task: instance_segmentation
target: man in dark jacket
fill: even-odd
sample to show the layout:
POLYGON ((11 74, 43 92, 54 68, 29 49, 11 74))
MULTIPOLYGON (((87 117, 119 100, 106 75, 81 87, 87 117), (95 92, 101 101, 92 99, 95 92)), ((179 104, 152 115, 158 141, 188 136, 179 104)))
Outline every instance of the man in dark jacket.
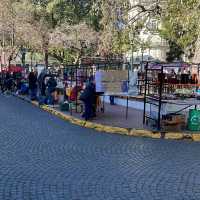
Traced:
POLYGON ((45 70, 43 70, 40 74, 38 78, 38 85, 40 90, 40 94, 41 96, 45 96, 46 94, 45 95, 46 88, 45 79, 47 76, 47 74, 45 70))
POLYGON ((54 103, 53 93, 54 93, 56 89, 57 83, 54 77, 52 76, 51 76, 48 81, 47 84, 47 91, 48 95, 47 93, 48 98, 47 103, 51 105, 55 104, 54 103))
POLYGON ((31 71, 28 77, 29 82, 29 86, 30 96, 31 100, 36 100, 37 96, 37 77, 36 73, 32 72, 31 71))
POLYGON ((85 113, 84 111, 83 117, 86 119, 84 120, 89 120, 91 118, 95 116, 94 110, 95 100, 96 99, 95 96, 95 85, 93 80, 90 80, 88 85, 86 87, 84 91, 80 97, 80 101, 81 99, 84 103, 85 109, 85 113))
POLYGON ((14 84, 14 82, 11 74, 8 72, 6 75, 5 79, 4 80, 5 89, 7 92, 11 92, 13 88, 14 84))

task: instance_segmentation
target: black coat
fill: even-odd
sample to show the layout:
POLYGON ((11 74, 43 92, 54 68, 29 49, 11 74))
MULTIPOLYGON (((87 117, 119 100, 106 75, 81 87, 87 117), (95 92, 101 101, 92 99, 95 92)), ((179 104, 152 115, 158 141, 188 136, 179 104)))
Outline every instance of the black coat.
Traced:
POLYGON ((54 92, 57 85, 57 84, 56 80, 52 77, 48 80, 47 85, 49 94, 50 93, 54 92))
POLYGON ((37 88, 37 78, 36 73, 35 75, 32 71, 29 75, 28 80, 29 78, 29 89, 33 89, 37 88))
POLYGON ((95 85, 93 83, 89 83, 86 87, 82 94, 81 93, 80 100, 81 100, 85 102, 95 103, 95 85))

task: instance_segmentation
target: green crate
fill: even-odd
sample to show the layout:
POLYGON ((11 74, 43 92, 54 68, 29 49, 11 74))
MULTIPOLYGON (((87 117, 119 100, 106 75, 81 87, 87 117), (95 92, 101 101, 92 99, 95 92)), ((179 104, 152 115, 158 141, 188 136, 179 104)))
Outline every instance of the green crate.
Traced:
POLYGON ((188 124, 188 129, 191 131, 200 131, 200 110, 197 110, 193 109, 189 111, 188 124))
POLYGON ((60 105, 60 110, 63 111, 69 111, 69 103, 64 103, 60 105))

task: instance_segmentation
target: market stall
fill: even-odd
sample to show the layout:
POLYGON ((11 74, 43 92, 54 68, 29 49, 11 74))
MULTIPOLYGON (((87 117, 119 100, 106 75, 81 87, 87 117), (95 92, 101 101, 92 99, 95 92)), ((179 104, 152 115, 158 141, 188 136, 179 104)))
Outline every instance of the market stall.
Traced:
MULTIPOLYGON (((97 106, 101 106, 102 107, 97 109, 103 111, 104 111, 105 107, 104 100, 109 96, 113 97, 120 96, 127 98, 128 93, 129 75, 129 68, 130 68, 128 63, 109 63, 101 64, 95 63, 91 65, 69 65, 65 67, 65 73, 64 71, 66 83, 66 90, 74 89, 72 88, 77 88, 78 92, 79 93, 75 95, 74 103, 75 109, 76 112, 80 110, 78 107, 80 106, 79 95, 82 91, 87 83, 87 82, 91 77, 95 79, 96 89, 96 96, 97 94, 99 100, 103 102, 97 104, 97 106)), ((128 109, 128 105, 127 103, 126 110, 129 110, 128 109)), ((125 112, 128 113, 127 111, 125 112)))
POLYGON ((147 63, 145 68, 144 103, 144 111, 143 120, 144 124, 150 123, 154 122, 154 126, 158 129, 163 129, 164 125, 171 124, 176 125, 181 123, 188 127, 188 120, 190 120, 188 116, 192 109, 197 109, 200 104, 199 95, 200 97, 199 90, 200 86, 199 81, 199 64, 177 63, 169 63, 171 64, 163 63, 158 64, 152 63, 147 63))

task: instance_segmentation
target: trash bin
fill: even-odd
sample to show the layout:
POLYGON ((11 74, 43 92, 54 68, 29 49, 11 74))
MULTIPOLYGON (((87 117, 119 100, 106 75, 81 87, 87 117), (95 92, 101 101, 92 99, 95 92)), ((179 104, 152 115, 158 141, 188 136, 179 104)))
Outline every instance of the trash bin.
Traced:
POLYGON ((188 125, 188 129, 191 131, 200 131, 200 110, 197 110, 193 109, 189 111, 188 125))

